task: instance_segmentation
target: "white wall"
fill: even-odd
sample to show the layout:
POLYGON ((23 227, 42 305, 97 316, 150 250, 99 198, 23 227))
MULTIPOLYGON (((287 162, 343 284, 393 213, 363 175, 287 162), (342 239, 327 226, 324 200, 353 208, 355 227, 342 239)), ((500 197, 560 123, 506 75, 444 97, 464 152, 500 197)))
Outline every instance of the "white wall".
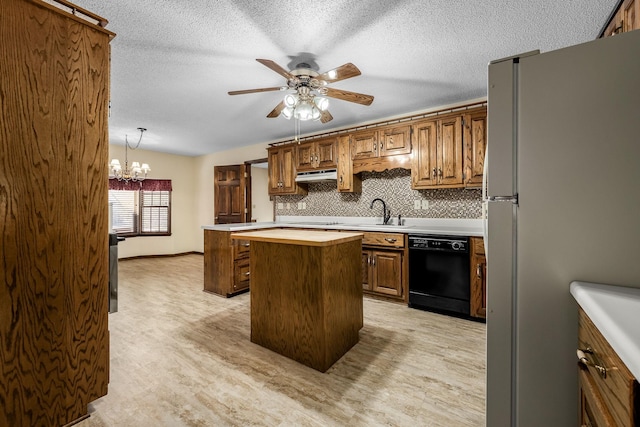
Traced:
MULTIPOLYGON (((147 255, 174 254, 195 251, 198 247, 198 236, 194 231, 193 225, 196 221, 197 213, 194 208, 194 201, 197 195, 196 188, 197 171, 195 170, 196 158, 162 153, 138 149, 134 151, 129 150, 129 162, 135 161, 147 163, 152 167, 148 178, 163 179, 171 179, 173 187, 171 205, 171 236, 145 236, 129 237, 118 245, 118 252, 119 258, 147 255)), ((109 159, 118 158, 123 166, 125 154, 124 146, 109 145, 109 159)))
POLYGON ((252 195, 252 220, 259 222, 266 222, 274 220, 274 203, 270 200, 270 196, 268 194, 268 169, 266 168, 252 166, 251 171, 252 187, 251 191, 252 195))

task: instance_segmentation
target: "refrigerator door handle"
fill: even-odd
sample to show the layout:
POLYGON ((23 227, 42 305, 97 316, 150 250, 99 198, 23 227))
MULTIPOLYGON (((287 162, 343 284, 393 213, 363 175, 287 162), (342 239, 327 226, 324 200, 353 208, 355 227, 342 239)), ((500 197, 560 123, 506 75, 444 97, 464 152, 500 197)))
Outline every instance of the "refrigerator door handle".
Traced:
POLYGON ((516 205, 518 205, 519 200, 518 198, 518 194, 516 194, 512 196, 490 196, 486 199, 490 202, 510 202, 516 205))

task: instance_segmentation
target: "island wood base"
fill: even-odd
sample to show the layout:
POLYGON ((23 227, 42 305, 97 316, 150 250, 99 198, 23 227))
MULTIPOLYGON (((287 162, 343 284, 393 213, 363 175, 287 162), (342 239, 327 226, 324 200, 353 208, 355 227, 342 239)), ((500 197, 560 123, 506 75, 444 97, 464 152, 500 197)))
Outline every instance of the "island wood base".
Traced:
POLYGON ((340 240, 328 241, 320 245, 307 245, 304 241, 274 242, 257 241, 251 238, 251 233, 243 233, 242 238, 251 240, 251 341, 322 372, 326 371, 352 347, 359 341, 359 331, 363 325, 363 296, 361 280, 361 233, 350 233, 305 231, 300 237, 323 233, 334 235, 340 240))

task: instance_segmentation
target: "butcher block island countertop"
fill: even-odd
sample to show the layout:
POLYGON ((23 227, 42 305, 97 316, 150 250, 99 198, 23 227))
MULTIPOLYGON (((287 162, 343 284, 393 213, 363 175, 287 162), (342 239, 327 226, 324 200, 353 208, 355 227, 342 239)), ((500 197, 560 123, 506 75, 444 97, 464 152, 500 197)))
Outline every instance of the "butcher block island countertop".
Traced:
POLYGON ((363 325, 363 300, 361 262, 362 233, 323 231, 274 229, 231 234, 232 240, 250 240, 251 308, 251 341, 324 373, 352 347, 359 341, 359 331, 363 325))

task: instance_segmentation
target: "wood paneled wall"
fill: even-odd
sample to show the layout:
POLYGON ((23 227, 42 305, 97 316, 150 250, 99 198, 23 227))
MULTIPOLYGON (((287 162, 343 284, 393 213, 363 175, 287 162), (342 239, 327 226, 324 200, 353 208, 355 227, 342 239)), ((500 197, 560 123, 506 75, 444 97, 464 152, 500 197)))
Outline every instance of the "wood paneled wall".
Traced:
POLYGON ((109 42, 113 34, 38 0, 3 0, 0 18, 0 237, 0 426, 57 426, 64 425, 86 414, 88 403, 107 393, 109 358, 108 306, 108 152, 109 42))

